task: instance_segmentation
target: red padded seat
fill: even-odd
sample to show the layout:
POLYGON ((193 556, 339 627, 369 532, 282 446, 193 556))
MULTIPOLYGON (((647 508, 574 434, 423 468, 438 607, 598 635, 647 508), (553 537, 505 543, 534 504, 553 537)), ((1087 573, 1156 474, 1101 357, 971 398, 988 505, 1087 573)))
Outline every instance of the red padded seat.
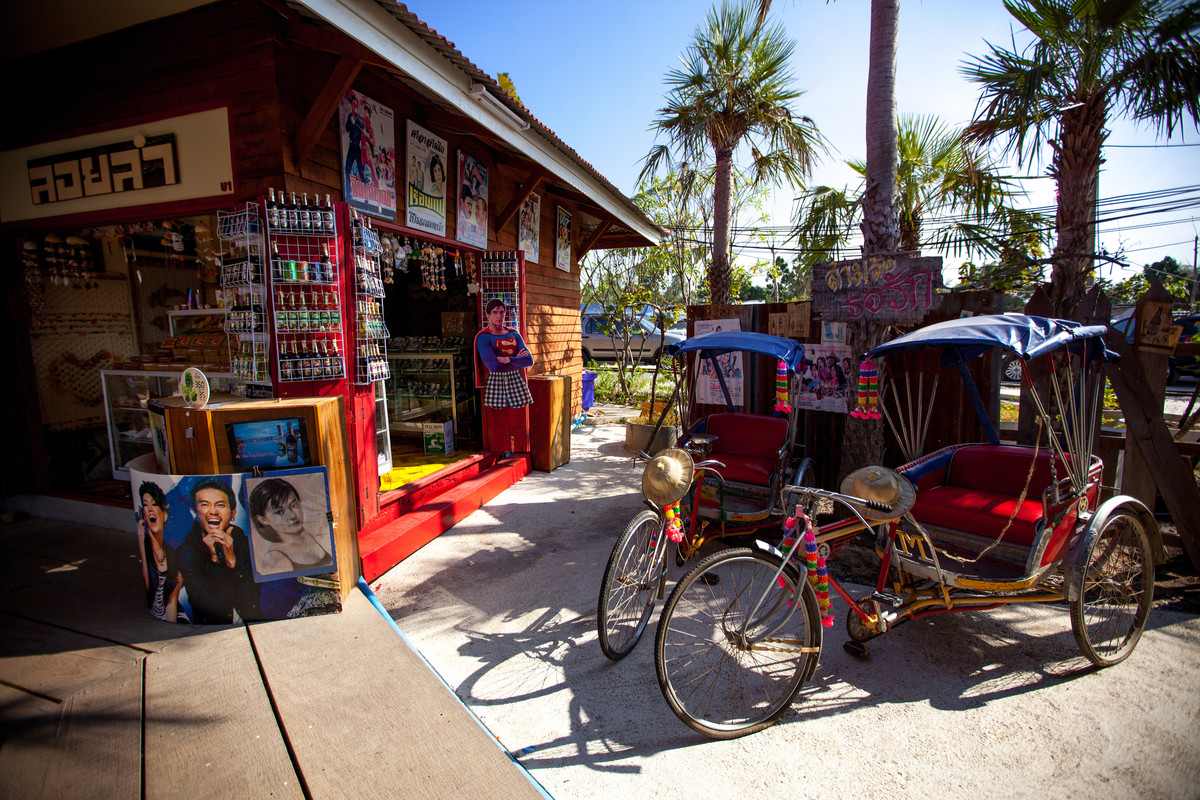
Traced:
POLYGON ((725 480, 763 486, 769 486, 777 470, 780 449, 785 445, 789 426, 785 418, 764 416, 734 412, 716 413, 708 417, 705 433, 716 436, 710 456, 726 465, 721 473, 725 480))
MULTIPOLYGON (((981 445, 960 448, 953 451, 941 485, 929 486, 926 480, 918 480, 918 492, 912 514, 922 523, 991 536, 998 535, 1013 513, 1030 472, 1034 451, 1030 447, 981 445)), ((1049 452, 1041 449, 1024 499, 1004 537, 1005 541, 1032 545, 1037 535, 1043 515, 1042 493, 1051 483, 1049 452)), ((1066 476, 1066 470, 1060 459, 1057 464, 1059 479, 1066 476)))

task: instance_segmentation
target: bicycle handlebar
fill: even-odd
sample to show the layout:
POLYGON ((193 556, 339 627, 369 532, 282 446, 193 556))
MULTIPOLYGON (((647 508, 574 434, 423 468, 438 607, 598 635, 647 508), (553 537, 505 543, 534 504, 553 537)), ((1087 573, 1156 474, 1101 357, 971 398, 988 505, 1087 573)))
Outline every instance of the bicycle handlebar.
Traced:
POLYGON ((797 494, 828 498, 849 505, 849 503, 857 503, 872 509, 889 515, 893 509, 892 505, 859 497, 813 487, 793 486, 785 486, 783 490, 784 494, 797 494))

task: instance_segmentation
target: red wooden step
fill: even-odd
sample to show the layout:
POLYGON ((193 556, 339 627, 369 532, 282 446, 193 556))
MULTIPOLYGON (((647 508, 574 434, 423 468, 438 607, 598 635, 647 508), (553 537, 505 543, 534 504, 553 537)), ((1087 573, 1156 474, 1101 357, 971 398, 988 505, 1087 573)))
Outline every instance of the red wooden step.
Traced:
POLYGON ((360 535, 359 546, 363 574, 367 581, 372 581, 435 538, 451 528, 510 486, 522 479, 530 470, 530 458, 528 453, 497 461, 495 465, 473 477, 460 482, 438 495, 425 498, 421 504, 399 518, 380 527, 360 535))

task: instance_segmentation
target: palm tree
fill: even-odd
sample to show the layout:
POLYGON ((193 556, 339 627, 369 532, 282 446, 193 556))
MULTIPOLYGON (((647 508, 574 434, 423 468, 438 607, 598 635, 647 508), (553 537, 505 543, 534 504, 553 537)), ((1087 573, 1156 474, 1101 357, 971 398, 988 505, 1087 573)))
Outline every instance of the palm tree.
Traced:
POLYGON ((1189 117, 1200 122, 1200 1, 1181 0, 1006 0, 1007 11, 1035 37, 1032 43, 1020 51, 989 44, 990 53, 967 61, 961 72, 982 86, 982 94, 968 135, 981 142, 1003 140, 1006 153, 1015 153, 1020 163, 1037 155, 1044 140, 1053 151, 1049 172, 1057 182, 1056 241, 1051 276, 1051 297, 1060 316, 1073 316, 1093 267, 1095 211, 1100 167, 1109 117, 1125 116, 1152 124, 1157 133, 1169 135, 1189 117))
POLYGON ((640 180, 651 176, 663 168, 683 175, 696 174, 696 166, 714 160, 713 205, 714 209, 713 252, 709 273, 711 303, 724 304, 731 300, 730 231, 732 224, 732 173, 735 156, 748 148, 751 164, 748 174, 755 184, 787 182, 800 186, 811 173, 816 157, 827 148, 813 120, 794 113, 790 105, 803 93, 791 87, 790 59, 796 43, 787 38, 781 25, 759 26, 753 5, 733 6, 726 2, 711 11, 681 58, 682 66, 667 72, 667 105, 660 110, 650 129, 667 136, 667 143, 655 145, 646 157, 640 180))
MULTIPOLYGON (((1013 212, 1012 201, 1024 194, 1007 178, 999 174, 983 150, 965 141, 963 129, 951 129, 936 116, 901 115, 897 139, 897 187, 894 204, 898 211, 898 249, 909 253, 928 248, 946 253, 978 252, 993 256, 1001 254, 1013 212), (956 215, 949 222, 938 222, 948 215, 956 215)), ((834 259, 849 242, 852 225, 861 209, 867 178, 867 165, 861 160, 846 162, 864 179, 856 193, 819 186, 797 198, 795 232, 815 262, 834 259)))

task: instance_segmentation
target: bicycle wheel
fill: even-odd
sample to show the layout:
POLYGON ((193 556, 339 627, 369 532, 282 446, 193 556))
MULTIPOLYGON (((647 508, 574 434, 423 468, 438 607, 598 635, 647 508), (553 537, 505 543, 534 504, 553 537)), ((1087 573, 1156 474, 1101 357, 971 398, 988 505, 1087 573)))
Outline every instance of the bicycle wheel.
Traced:
POLYGON ((1107 519, 1088 545, 1081 590, 1078 598, 1070 602, 1071 623, 1076 642, 1083 654, 1097 666, 1106 667, 1120 662, 1131 654, 1144 629, 1152 603, 1155 576, 1149 540, 1141 523, 1135 514, 1121 511, 1107 519))
POLYGON ((646 509, 634 517, 617 540, 604 572, 597 607, 597 624, 601 649, 608 658, 618 661, 632 651, 643 633, 654 606, 656 593, 665 568, 665 547, 658 546, 657 541, 663 536, 661 518, 654 512, 646 509))
POLYGON ((823 635, 817 601, 812 587, 797 569, 789 565, 776 581, 780 557, 751 548, 735 548, 713 554, 696 565, 675 588, 664 607, 656 638, 656 671, 663 694, 675 714, 691 728, 712 738, 728 739, 752 733, 771 725, 784 713, 802 685, 816 669, 823 635))

